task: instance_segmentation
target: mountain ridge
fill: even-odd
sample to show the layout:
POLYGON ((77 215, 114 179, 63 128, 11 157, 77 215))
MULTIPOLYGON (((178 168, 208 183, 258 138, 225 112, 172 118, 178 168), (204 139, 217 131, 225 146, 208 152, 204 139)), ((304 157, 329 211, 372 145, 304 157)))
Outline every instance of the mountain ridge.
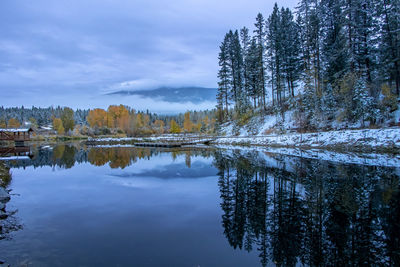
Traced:
POLYGON ((174 87, 163 86, 152 89, 146 90, 142 89, 136 90, 121 90, 105 94, 108 95, 115 95, 128 96, 135 95, 145 97, 157 97, 167 102, 183 103, 186 102, 200 103, 201 102, 210 101, 214 102, 216 98, 217 90, 216 88, 200 87, 196 86, 174 87))

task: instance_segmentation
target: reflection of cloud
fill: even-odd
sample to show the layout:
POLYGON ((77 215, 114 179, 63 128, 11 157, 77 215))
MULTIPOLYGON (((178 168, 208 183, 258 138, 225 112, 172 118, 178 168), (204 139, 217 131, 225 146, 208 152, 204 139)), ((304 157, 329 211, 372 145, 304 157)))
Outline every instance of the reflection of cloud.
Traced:
POLYGON ((137 179, 133 180, 119 179, 111 179, 108 181, 114 184, 122 186, 139 189, 142 189, 147 188, 147 189, 160 187, 161 186, 160 182, 153 179, 137 179))
POLYGON ((138 178, 149 177, 163 179, 186 178, 203 178, 212 176, 216 176, 217 171, 214 167, 209 164, 206 164, 202 162, 197 161, 192 163, 190 168, 184 163, 173 163, 166 166, 154 168, 143 170, 140 172, 132 172, 128 170, 123 172, 119 174, 114 174, 111 176, 126 178, 138 178))

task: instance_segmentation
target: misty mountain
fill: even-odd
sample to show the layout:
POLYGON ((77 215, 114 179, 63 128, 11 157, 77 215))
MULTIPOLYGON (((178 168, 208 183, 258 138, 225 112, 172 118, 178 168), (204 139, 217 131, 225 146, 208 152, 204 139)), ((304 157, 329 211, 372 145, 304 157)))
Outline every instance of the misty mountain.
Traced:
POLYGON ((214 102, 216 98, 217 88, 192 87, 181 87, 177 88, 169 87, 160 87, 160 88, 145 90, 122 90, 106 94, 109 95, 117 95, 126 96, 135 95, 150 98, 159 98, 164 101, 169 102, 175 102, 182 103, 187 102, 200 103, 205 101, 209 101, 214 102))

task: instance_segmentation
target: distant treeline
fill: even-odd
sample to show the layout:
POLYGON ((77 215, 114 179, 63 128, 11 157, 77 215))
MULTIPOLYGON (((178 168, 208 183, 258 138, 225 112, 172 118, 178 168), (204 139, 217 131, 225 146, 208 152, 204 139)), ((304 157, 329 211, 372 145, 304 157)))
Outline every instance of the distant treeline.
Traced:
POLYGON ((0 128, 16 128, 24 126, 28 126, 38 128, 43 128, 50 127, 60 135, 90 135, 125 134, 131 136, 152 134, 156 133, 160 134, 169 132, 174 133, 186 132, 191 133, 195 132, 210 133, 215 131, 215 110, 195 111, 190 111, 175 115, 161 115, 148 112, 137 112, 133 109, 127 106, 121 105, 110 105, 107 110, 101 109, 73 110, 67 107, 32 108, 18 107, 8 108, 0 107, 0 128))
MULTIPOLYGON (((19 107, 4 108, 2 105, 0 108, 0 123, 8 122, 11 119, 15 119, 21 124, 25 122, 35 121, 37 125, 43 126, 47 125, 51 125, 54 117, 60 117, 64 109, 64 107, 59 106, 55 107, 41 108, 32 106, 31 108, 19 107)), ((89 110, 83 109, 78 109, 74 111, 74 120, 77 124, 81 124, 85 123, 89 110)))
POLYGON ((219 60, 218 117, 220 122, 239 117, 251 111, 258 110, 263 112, 281 114, 288 110, 294 110, 297 123, 300 127, 312 128, 323 127, 332 122, 339 121, 364 124, 364 120, 376 124, 391 121, 394 112, 398 107, 397 99, 400 95, 400 0, 300 0, 295 11, 275 5, 272 13, 265 20, 262 14, 257 15, 252 36, 248 28, 228 32, 220 46, 219 60))

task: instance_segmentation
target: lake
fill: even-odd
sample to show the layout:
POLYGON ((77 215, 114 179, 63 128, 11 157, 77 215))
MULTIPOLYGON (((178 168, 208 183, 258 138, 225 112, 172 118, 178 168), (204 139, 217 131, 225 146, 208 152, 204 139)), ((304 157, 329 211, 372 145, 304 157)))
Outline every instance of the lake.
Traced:
POLYGON ((12 177, 6 181, 12 199, 6 203, 7 218, 1 220, 0 258, 13 266, 300 266, 322 266, 367 265, 400 266, 400 167, 368 159, 353 163, 342 163, 328 158, 318 159, 267 152, 260 149, 198 148, 163 149, 124 147, 87 147, 76 144, 63 144, 48 146, 33 146, 33 159, 0 161, 1 170, 7 170, 12 177))

